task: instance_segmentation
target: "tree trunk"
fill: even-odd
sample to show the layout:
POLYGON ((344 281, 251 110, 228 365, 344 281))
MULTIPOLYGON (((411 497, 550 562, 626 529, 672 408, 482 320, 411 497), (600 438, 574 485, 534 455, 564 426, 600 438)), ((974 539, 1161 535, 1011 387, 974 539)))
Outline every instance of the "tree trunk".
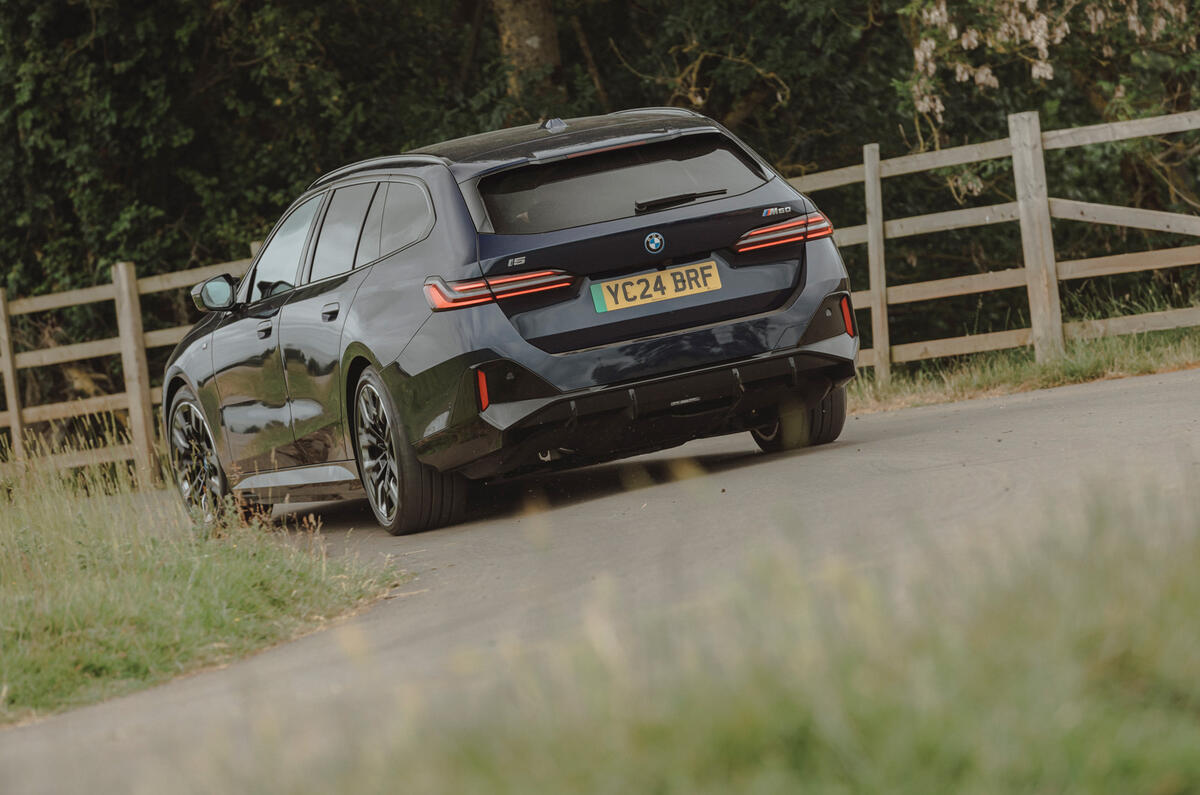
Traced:
POLYGON ((551 0, 491 0, 498 27, 502 55, 509 68, 509 94, 515 98, 521 98, 527 91, 535 95, 549 95, 554 93, 561 68, 561 59, 557 36, 557 27, 551 0))

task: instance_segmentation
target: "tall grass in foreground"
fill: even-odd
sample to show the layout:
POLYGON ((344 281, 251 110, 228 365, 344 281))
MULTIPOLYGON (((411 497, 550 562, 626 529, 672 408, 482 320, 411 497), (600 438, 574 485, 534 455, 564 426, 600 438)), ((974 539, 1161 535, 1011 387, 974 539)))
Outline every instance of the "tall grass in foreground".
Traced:
MULTIPOLYGON (((346 718, 324 758, 288 759, 288 747, 255 751, 255 769, 230 786, 251 791, 466 793, 597 792, 620 793, 994 793, 998 792, 1179 793, 1200 791, 1200 500, 1158 490, 1143 501, 1098 497, 1068 520, 1052 521, 990 546, 932 553, 917 573, 883 575, 831 565, 806 575, 779 553, 726 600, 630 633, 599 611, 585 622, 587 643, 505 666, 507 689, 475 706, 435 705, 439 718, 405 722, 398 712, 346 718)), ((227 785, 219 776, 200 786, 221 789, 227 785)))
POLYGON ((97 467, 72 473, 54 473, 36 462, 0 486, 0 723, 90 702, 145 686, 195 668, 228 660, 291 637, 380 593, 391 577, 382 567, 369 569, 350 559, 327 559, 317 532, 286 538, 283 530, 260 525, 202 529, 188 517, 173 489, 136 490, 126 467, 97 467))
POLYGON ((979 354, 955 359, 936 360, 895 368, 890 382, 882 385, 874 379, 873 371, 862 371, 848 387, 849 411, 861 413, 1019 392, 1103 379, 1148 374, 1200 366, 1200 328, 1175 330, 1068 342, 1065 355, 1054 361, 1037 363, 1031 349, 1016 349, 979 354))

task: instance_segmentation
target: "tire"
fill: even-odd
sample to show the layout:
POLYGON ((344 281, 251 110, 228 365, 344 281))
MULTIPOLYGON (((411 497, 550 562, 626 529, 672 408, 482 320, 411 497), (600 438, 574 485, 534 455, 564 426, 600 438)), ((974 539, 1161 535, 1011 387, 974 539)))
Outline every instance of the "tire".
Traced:
POLYGON ((464 477, 455 473, 442 473, 420 462, 405 436, 393 397, 376 369, 370 365, 362 373, 354 391, 352 437, 361 480, 373 512, 379 524, 392 535, 404 535, 454 523, 460 520, 465 506, 466 484, 464 477))
POLYGON ((215 442, 199 401, 190 387, 182 386, 172 399, 167 422, 167 448, 171 472, 187 510, 205 525, 215 524, 224 512, 228 492, 228 481, 217 456, 215 442))
POLYGON ((832 388, 823 399, 814 404, 805 404, 795 397, 786 398, 780 403, 774 424, 751 430, 751 434, 762 451, 771 453, 830 443, 837 439, 844 427, 846 416, 846 387, 832 388))

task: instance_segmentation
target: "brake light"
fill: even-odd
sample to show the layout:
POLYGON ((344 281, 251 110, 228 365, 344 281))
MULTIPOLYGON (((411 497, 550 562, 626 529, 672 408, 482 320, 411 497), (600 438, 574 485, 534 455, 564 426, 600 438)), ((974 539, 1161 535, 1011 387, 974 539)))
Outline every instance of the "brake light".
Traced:
POLYGON ((813 212, 795 220, 755 229, 743 234, 735 246, 736 253, 743 253, 767 247, 800 242, 832 236, 833 228, 828 218, 819 212, 813 212))
POLYGON ((571 286, 576 278, 572 275, 559 270, 544 270, 534 272, 471 280, 447 282, 436 276, 427 279, 424 289, 428 302, 435 311, 454 309, 481 304, 523 295, 571 286))

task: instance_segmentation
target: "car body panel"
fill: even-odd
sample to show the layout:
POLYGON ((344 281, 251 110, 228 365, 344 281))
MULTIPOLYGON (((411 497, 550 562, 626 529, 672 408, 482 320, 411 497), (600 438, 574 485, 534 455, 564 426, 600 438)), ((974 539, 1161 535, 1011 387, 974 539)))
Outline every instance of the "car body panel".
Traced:
POLYGON ((367 275, 366 269, 357 269, 296 289, 280 312, 279 337, 295 447, 302 463, 310 465, 351 459, 353 455, 343 425, 344 414, 341 363, 343 329, 358 290, 367 275))
POLYGON ((478 178, 493 171, 612 146, 700 133, 729 135, 717 122, 679 109, 653 109, 486 134, 345 167, 320 180, 295 202, 359 181, 415 180, 427 188, 436 218, 424 239, 350 271, 264 301, 207 316, 184 338, 167 365, 167 396, 182 382, 197 390, 218 443, 218 453, 234 487, 267 502, 291 496, 347 496, 360 489, 345 473, 355 471, 348 402, 356 375, 367 363, 379 371, 394 398, 406 436, 422 463, 484 479, 524 471, 531 466, 583 463, 603 457, 595 448, 587 456, 531 446, 578 439, 584 424, 613 439, 612 456, 741 429, 782 390, 825 392, 853 376, 858 336, 814 318, 832 316, 829 307, 850 293, 845 268, 831 238, 741 255, 733 248, 740 235, 786 214, 797 217, 816 208, 735 137, 728 136, 762 167, 767 181, 750 191, 587 226, 534 235, 491 235, 478 190, 478 178), (722 288, 598 315, 588 291, 592 282, 711 260, 721 275, 722 288), (570 288, 548 295, 434 312, 422 291, 430 277, 455 282, 539 269, 562 270, 577 276, 570 288), (480 371, 493 380, 493 402, 483 408, 475 379, 480 371), (651 253, 644 244, 652 232, 665 238, 665 249, 651 253), (257 323, 274 322, 270 341, 257 338, 257 323), (671 405, 671 390, 697 391, 680 397, 690 408, 671 405), (330 303, 339 304, 336 320, 323 320, 320 313, 330 303))

